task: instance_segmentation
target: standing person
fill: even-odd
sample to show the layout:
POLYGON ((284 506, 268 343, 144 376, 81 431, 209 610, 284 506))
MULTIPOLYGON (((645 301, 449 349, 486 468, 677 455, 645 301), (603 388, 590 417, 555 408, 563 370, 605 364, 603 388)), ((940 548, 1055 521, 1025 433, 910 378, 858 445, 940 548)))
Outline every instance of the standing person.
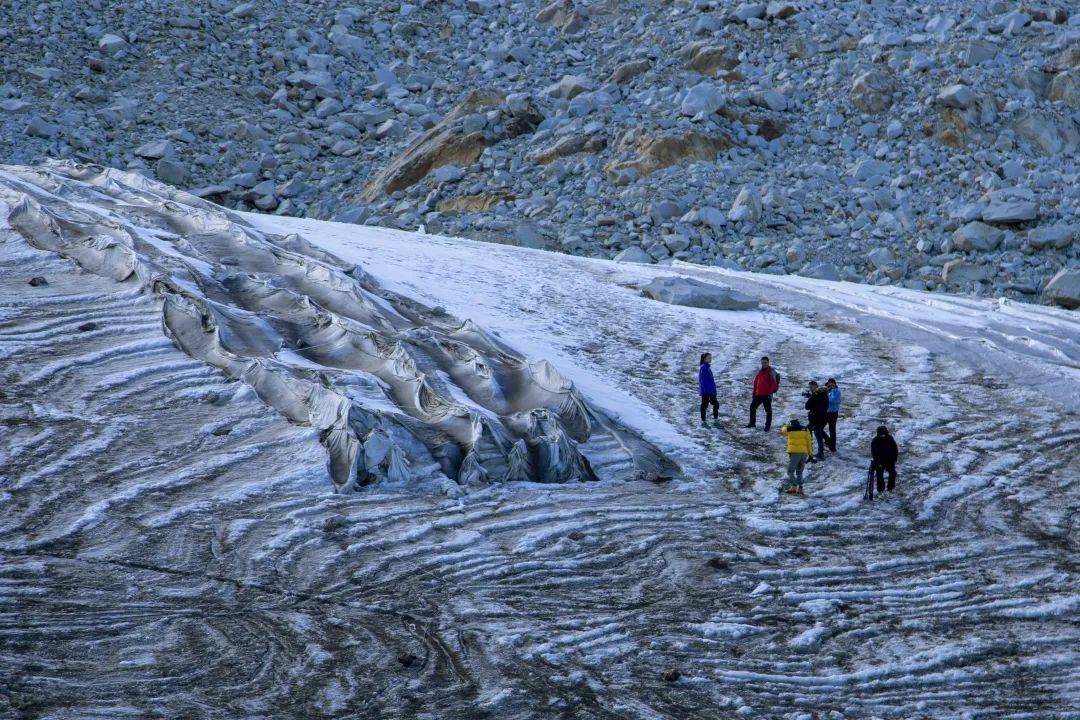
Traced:
POLYGON ((787 437, 787 451, 789 455, 789 461, 787 471, 787 482, 781 486, 781 491, 796 494, 803 494, 803 475, 806 463, 812 452, 812 440, 809 431, 804 428, 797 419, 793 419, 788 423, 782 426, 780 432, 787 437))
POLYGON ((750 420, 746 428, 756 428, 757 407, 763 406, 765 410, 765 422, 764 431, 768 432, 771 428, 772 414, 772 397, 778 389, 779 383, 779 374, 771 367, 769 356, 761 357, 761 367, 754 379, 752 390, 752 401, 750 409, 750 420))
POLYGON ((818 451, 816 458, 810 458, 810 462, 825 459, 825 448, 826 444, 825 429, 828 419, 828 395, 826 390, 815 381, 810 381, 805 407, 808 412, 808 419, 809 427, 817 441, 818 451))
POLYGON ((707 427, 706 413, 708 406, 712 406, 714 422, 718 425, 718 408, 717 391, 713 374, 711 370, 711 363, 712 357, 710 353, 701 354, 698 377, 699 393, 701 397, 700 412, 702 426, 707 427))
POLYGON ((828 402, 827 417, 829 449, 835 453, 837 449, 837 431, 836 427, 841 403, 841 392, 834 378, 830 378, 826 384, 828 402))
POLYGON ((887 427, 883 425, 877 428, 876 434, 871 443, 872 466, 876 476, 876 484, 878 493, 882 493, 886 488, 884 477, 886 469, 889 476, 887 489, 892 492, 895 488, 896 474, 896 464, 898 457, 898 447, 894 439, 890 434, 887 427))

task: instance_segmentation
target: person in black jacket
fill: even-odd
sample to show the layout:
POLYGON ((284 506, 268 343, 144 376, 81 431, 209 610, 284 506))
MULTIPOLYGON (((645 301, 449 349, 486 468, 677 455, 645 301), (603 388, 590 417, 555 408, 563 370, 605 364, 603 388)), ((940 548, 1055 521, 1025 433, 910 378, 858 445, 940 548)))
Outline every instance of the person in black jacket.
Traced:
POLYGON ((873 463, 873 469, 876 475, 876 486, 879 493, 883 492, 886 488, 884 476, 886 469, 889 475, 887 489, 892 492, 895 488, 896 472, 896 464, 898 457, 898 447, 894 439, 890 434, 886 426, 882 425, 877 428, 876 434, 871 443, 871 452, 873 463))
POLYGON ((808 415, 808 425, 817 440, 818 451, 816 456, 816 460, 824 460, 827 441, 825 430, 828 420, 828 393, 826 389, 819 387, 817 382, 812 381, 808 384, 810 388, 805 405, 808 415))

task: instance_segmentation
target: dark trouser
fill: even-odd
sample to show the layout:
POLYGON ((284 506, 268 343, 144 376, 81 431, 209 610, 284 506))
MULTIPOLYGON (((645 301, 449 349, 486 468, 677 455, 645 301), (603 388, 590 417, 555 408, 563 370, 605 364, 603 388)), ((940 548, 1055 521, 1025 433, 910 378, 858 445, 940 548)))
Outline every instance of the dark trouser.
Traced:
POLYGON ((711 394, 707 395, 702 395, 701 398, 700 413, 702 422, 706 420, 706 414, 707 408, 711 403, 713 410, 713 415, 714 419, 718 419, 718 411, 719 407, 716 394, 711 394))
POLYGON ((836 428, 838 417, 838 412, 827 412, 828 434, 829 446, 832 451, 836 452, 837 437, 836 432, 836 428))
POLYGON ((877 491, 880 493, 886 489, 884 475, 887 469, 889 475, 887 488, 890 492, 895 489, 896 473, 895 462, 883 463, 879 463, 875 462, 874 467, 876 478, 877 491))
POLYGON ((762 405, 765 410, 765 430, 771 429, 772 416, 771 395, 754 395, 752 401, 750 409, 750 427, 756 426, 757 408, 762 405))
POLYGON ((824 424, 813 425, 811 429, 817 441, 817 445, 818 449, 817 454, 818 458, 823 458, 825 454, 825 449, 827 441, 826 439, 825 426, 824 424))

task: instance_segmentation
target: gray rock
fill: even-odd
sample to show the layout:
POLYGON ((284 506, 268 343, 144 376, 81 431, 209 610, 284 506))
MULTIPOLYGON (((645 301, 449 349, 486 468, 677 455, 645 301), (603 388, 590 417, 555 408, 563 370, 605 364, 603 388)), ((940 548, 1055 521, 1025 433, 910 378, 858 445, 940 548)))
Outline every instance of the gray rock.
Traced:
POLYGON ((999 246, 1004 237, 1004 232, 999 229, 978 221, 974 221, 966 224, 954 232, 953 241, 955 248, 966 251, 992 251, 999 246))
POLYGON ((880 113, 892 106, 893 80, 881 70, 872 70, 856 77, 852 86, 852 101, 856 107, 864 112, 874 114, 880 113))
POLYGON ((107 33, 98 40, 98 47, 101 52, 110 56, 114 56, 122 50, 126 48, 128 44, 126 40, 118 35, 110 33, 107 33))
POLYGON ((1040 249, 1049 248, 1064 249, 1074 243, 1080 243, 1080 225, 1074 225, 1062 223, 1052 225, 1040 226, 1029 231, 1027 237, 1030 244, 1033 248, 1040 249))
POLYGON ((787 98, 782 94, 774 90, 764 90, 751 94, 751 101, 754 105, 778 112, 787 109, 787 98))
POLYGON ((318 118, 326 118, 339 113, 345 109, 343 105, 337 98, 326 98, 319 102, 315 109, 315 113, 318 118))
POLYGON ((32 116, 25 129, 25 134, 30 137, 35 137, 47 139, 56 136, 60 131, 60 127, 37 116, 32 116))
POLYGON ((29 113, 32 108, 31 103, 18 99, 11 98, 0 101, 0 111, 12 114, 22 114, 29 113))
POLYGON ((617 253, 613 259, 620 262, 652 264, 654 261, 653 257, 640 247, 635 245, 627 248, 617 253))
POLYGON ((656 277, 642 289, 642 295, 669 304, 719 310, 748 310, 756 308, 759 304, 756 299, 722 285, 707 283, 694 279, 674 276, 656 277))
POLYGON ((698 209, 698 217, 700 221, 706 225, 715 233, 720 234, 724 228, 728 226, 728 222, 724 214, 720 209, 710 206, 706 206, 698 209))
POLYGON ((962 259, 955 259, 945 263, 942 272, 942 279, 949 285, 965 285, 986 280, 989 276, 989 272, 985 266, 976 264, 962 259))
POLYGON ((999 201, 990 203, 983 211, 982 220, 987 223, 1011 224, 1024 222, 1036 219, 1038 215, 1038 207, 1036 203, 1025 201, 999 201))
POLYGON ((841 279, 838 271, 834 264, 827 262, 819 262, 801 270, 798 275, 810 278, 823 280, 838 281, 841 279))
POLYGON ((135 154, 146 159, 159 159, 165 157, 171 157, 174 153, 174 147, 170 141, 162 139, 148 142, 140 146, 135 150, 135 154))
POLYGON ((1069 269, 1063 268, 1050 280, 1043 292, 1043 298, 1056 305, 1072 310, 1080 309, 1080 269, 1069 269))
POLYGON ((586 78, 576 75, 564 75, 559 81, 547 87, 545 91, 548 96, 568 100, 575 98, 576 96, 593 88, 592 83, 586 78))
POLYGON ((254 16, 257 12, 257 8, 253 2, 245 2, 237 6, 227 13, 227 16, 238 19, 242 19, 254 16))
POLYGON ((680 112, 686 116, 710 115, 723 107, 725 103, 724 93, 715 84, 702 82, 689 89, 680 106, 680 112))
POLYGON ((736 9, 732 12, 732 16, 740 21, 744 22, 751 19, 760 19, 765 17, 767 10, 767 5, 764 3, 743 3, 736 7, 736 9))
POLYGON ((975 102, 976 96, 973 90, 968 86, 961 84, 954 84, 943 89, 937 94, 936 99, 938 103, 948 107, 963 109, 971 107, 975 102))
POLYGON ((895 256, 889 248, 885 247, 878 247, 867 254, 867 259, 874 268, 879 269, 886 269, 892 267, 896 262, 895 256))
POLYGON ((160 158, 155 165, 155 174, 159 180, 168 184, 176 186, 182 186, 188 181, 189 174, 186 168, 181 164, 168 158, 160 158))
POLYGON ((734 222, 756 222, 762 217, 763 207, 760 195, 756 189, 744 185, 736 197, 728 214, 728 219, 734 222))
POLYGON ((437 183, 450 182, 456 182, 464 177, 465 172, 459 165, 446 165, 436 169, 432 173, 432 177, 437 183))
POLYGON ((976 39, 968 43, 961 56, 961 64, 965 66, 972 66, 981 64, 995 59, 999 53, 999 49, 998 45, 988 40, 976 39))
POLYGON ((773 19, 785 19, 799 13, 799 7, 795 4, 791 2, 773 0, 775 1, 768 3, 766 9, 766 16, 773 19))

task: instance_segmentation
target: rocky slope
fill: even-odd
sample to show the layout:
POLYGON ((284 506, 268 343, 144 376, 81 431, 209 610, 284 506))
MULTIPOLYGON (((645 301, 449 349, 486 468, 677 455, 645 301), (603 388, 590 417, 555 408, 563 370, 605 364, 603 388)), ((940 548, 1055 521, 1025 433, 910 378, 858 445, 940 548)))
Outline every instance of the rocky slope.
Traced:
POLYGON ((1066 2, 768 2, 516 2, 493 0, 386 2, 18 2, 0 6, 0 157, 18 163, 60 156, 135 169, 234 208, 451 233, 594 256, 656 261, 674 258, 765 271, 1076 303, 1080 254, 1080 14, 1066 2))

